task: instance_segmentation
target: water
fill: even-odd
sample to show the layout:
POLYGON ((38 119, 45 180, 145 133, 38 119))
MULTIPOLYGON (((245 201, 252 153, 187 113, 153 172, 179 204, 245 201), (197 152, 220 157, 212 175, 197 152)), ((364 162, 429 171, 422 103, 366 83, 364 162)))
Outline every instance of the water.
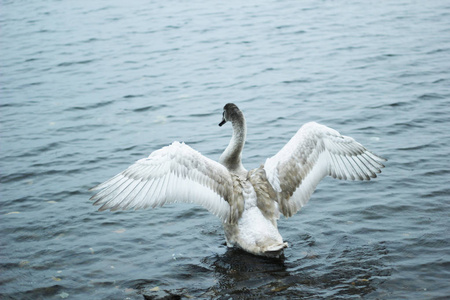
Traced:
POLYGON ((211 2, 197 1, 1 1, 1 47, 1 124, 0 291, 1 299, 139 299, 172 296, 225 299, 256 298, 291 298, 444 299, 450 295, 449 197, 450 193, 450 7, 447 1, 353 1, 343 2, 327 1, 211 2), (247 169, 259 166, 266 158, 276 153, 303 123, 314 119, 358 140, 374 152, 390 160, 377 180, 363 183, 325 179, 299 214, 279 222, 280 232, 290 245, 283 260, 258 258, 225 246, 220 221, 202 208, 185 204, 138 212, 97 212, 90 202, 88 188, 116 174, 136 160, 178 139, 216 160, 227 144, 231 133, 229 125, 219 129, 223 104, 234 101, 245 112, 249 131, 243 159, 247 169))

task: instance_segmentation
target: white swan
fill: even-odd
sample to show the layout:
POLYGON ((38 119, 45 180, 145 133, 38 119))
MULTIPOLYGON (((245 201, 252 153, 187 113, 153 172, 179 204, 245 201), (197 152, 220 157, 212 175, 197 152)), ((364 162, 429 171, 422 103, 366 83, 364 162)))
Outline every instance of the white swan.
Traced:
POLYGON ((183 202, 196 203, 202 205, 222 220, 228 247, 235 245, 250 253, 267 256, 279 256, 288 244, 284 242, 277 228, 280 211, 285 217, 290 217, 306 204, 321 179, 328 175, 338 179, 369 180, 381 172, 383 158, 373 154, 353 139, 342 135, 330 128, 313 122, 303 125, 285 146, 274 156, 266 160, 265 165, 248 172, 241 163, 241 153, 244 146, 246 134, 246 125, 244 116, 235 104, 229 103, 224 106, 222 125, 228 121, 232 122, 233 132, 232 139, 217 163, 182 143, 176 142, 150 154, 148 158, 141 159, 116 176, 90 190, 101 190, 91 198, 95 205, 102 205, 99 210, 137 209, 160 206, 166 203, 183 202))

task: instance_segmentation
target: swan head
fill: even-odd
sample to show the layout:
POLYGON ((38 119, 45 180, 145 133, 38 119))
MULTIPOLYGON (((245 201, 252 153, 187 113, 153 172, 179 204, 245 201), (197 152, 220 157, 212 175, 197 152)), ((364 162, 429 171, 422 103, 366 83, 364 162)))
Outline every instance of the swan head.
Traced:
POLYGON ((224 125, 227 121, 231 121, 232 122, 235 120, 242 119, 243 117, 242 113, 238 107, 234 104, 233 103, 229 103, 225 105, 223 111, 223 118, 219 125, 220 126, 224 125))

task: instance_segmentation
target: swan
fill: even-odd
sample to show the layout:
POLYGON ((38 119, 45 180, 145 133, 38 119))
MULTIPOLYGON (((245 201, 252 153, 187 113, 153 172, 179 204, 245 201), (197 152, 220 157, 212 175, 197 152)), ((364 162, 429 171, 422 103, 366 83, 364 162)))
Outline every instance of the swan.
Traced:
POLYGON ((108 180, 92 188, 98 192, 91 197, 95 205, 101 205, 98 211, 111 210, 142 209, 159 206, 169 203, 184 202, 200 204, 222 220, 227 247, 236 246, 252 254, 273 257, 279 257, 288 246, 279 233, 276 223, 282 213, 285 217, 291 217, 305 205, 321 179, 328 175, 338 179, 351 180, 369 180, 381 172, 385 159, 370 152, 363 146, 350 137, 344 136, 335 130, 314 122, 305 123, 283 148, 258 168, 248 171, 242 166, 241 157, 246 137, 246 122, 242 112, 234 103, 229 103, 224 106, 222 120, 218 126, 222 126, 227 122, 231 122, 233 131, 231 140, 217 162, 204 156, 184 143, 176 142, 153 152, 148 157, 139 160, 122 172, 108 180))

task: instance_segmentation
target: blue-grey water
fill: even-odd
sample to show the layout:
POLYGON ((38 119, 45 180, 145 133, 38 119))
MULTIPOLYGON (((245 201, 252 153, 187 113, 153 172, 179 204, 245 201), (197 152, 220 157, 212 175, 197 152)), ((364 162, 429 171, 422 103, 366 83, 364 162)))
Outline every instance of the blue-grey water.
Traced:
POLYGON ((1 1, 0 12, 0 139, 1 204, 0 211, 0 299, 138 299, 181 298, 228 299, 266 298, 293 299, 446 299, 450 294, 450 2, 446 1, 136 1, 1 1), (220 221, 201 207, 184 204, 143 211, 97 212, 90 201, 88 189, 118 173, 138 159, 176 140, 185 142, 211 159, 217 159, 231 136, 230 126, 218 127, 224 104, 234 101, 247 115, 248 135, 242 161, 248 169, 257 167, 280 149, 304 122, 317 121, 355 138, 374 152, 389 159, 379 178, 369 182, 348 182, 325 178, 308 203, 295 217, 279 220, 279 230, 289 245, 282 260, 255 257, 226 247, 220 221))

